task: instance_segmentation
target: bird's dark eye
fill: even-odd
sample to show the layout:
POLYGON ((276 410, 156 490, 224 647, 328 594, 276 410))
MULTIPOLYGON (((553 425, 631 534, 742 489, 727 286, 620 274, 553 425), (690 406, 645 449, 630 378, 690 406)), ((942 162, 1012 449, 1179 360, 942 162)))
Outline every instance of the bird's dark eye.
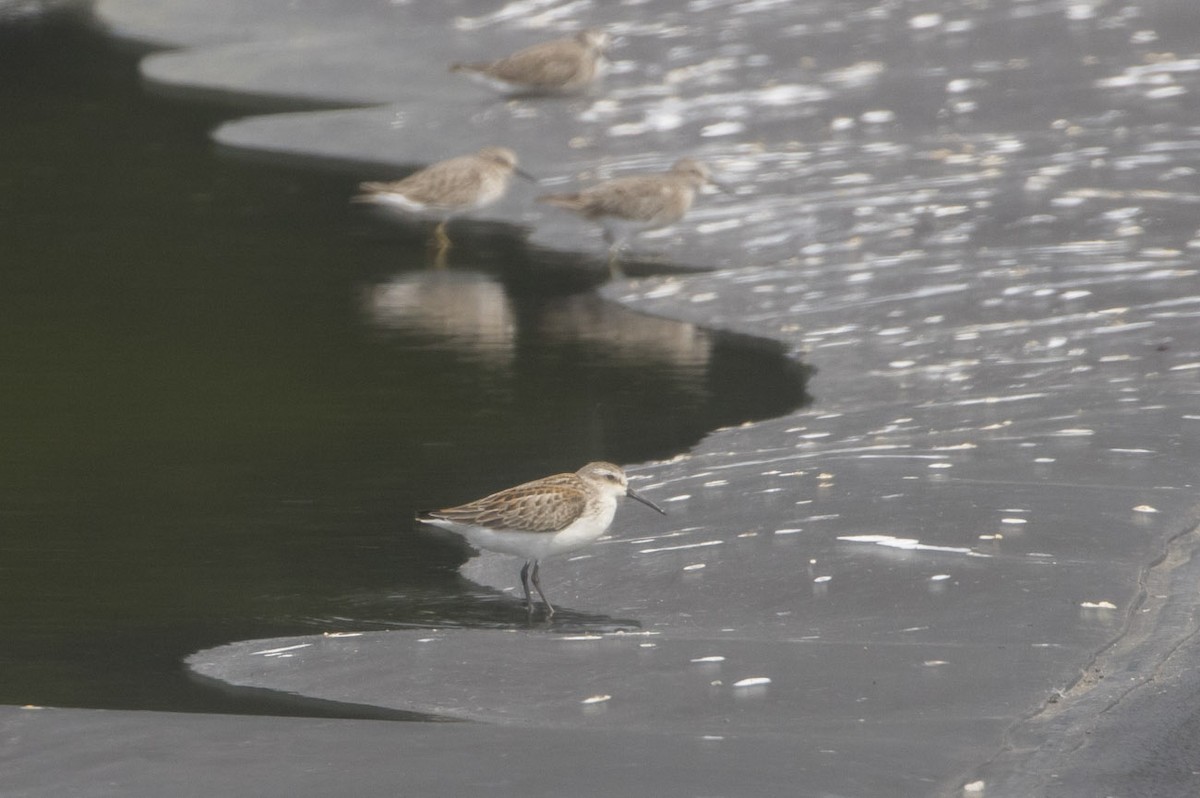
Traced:
POLYGON ((618 482, 619 480, 615 474, 611 473, 606 473, 605 478, 612 482, 618 482))

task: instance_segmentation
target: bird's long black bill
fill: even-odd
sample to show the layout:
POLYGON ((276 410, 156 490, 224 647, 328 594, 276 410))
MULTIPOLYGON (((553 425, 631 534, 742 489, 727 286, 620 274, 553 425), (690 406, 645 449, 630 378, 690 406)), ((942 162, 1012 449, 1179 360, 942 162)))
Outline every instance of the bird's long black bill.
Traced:
POLYGON ((666 512, 656 504, 643 496, 637 493, 631 488, 627 488, 627 496, 655 510, 661 514, 666 515, 666 512))
POLYGON ((522 169, 514 167, 513 172, 516 175, 536 185, 540 184, 540 180, 522 169))

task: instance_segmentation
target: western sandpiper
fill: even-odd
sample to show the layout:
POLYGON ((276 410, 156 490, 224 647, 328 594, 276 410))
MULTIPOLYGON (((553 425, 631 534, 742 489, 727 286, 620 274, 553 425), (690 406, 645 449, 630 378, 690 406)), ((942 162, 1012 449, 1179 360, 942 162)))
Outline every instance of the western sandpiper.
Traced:
POLYGON ((682 158, 674 163, 670 170, 664 173, 616 178, 598 184, 577 193, 550 194, 538 197, 538 201, 573 212, 587 220, 601 224, 612 256, 632 236, 642 231, 669 226, 680 220, 692 205, 696 192, 706 185, 724 188, 713 179, 707 166, 702 162, 689 158, 682 158))
POLYGON ((417 520, 453 531, 480 548, 523 557, 526 561, 520 572, 527 610, 533 612, 530 584, 536 589, 550 616, 556 612, 540 586, 539 561, 543 558, 576 550, 594 541, 608 530, 613 520, 618 497, 628 496, 665 515, 664 510, 629 487, 625 473, 619 466, 605 462, 592 462, 575 472, 557 474, 512 487, 460 506, 417 514, 417 520))
POLYGON ((449 220, 456 215, 473 211, 493 203, 505 194, 513 173, 535 183, 534 178, 517 168, 517 156, 511 149, 500 147, 486 147, 473 154, 457 157, 435 163, 398 181, 360 183, 360 193, 351 201, 372 203, 401 210, 408 213, 432 216, 440 220, 435 232, 435 239, 439 253, 444 253, 450 243, 445 229, 449 220))
POLYGON ((560 39, 528 47, 499 60, 481 63, 454 63, 450 68, 503 93, 570 93, 585 88, 603 72, 603 54, 611 40, 603 30, 589 29, 580 32, 573 37, 560 39))

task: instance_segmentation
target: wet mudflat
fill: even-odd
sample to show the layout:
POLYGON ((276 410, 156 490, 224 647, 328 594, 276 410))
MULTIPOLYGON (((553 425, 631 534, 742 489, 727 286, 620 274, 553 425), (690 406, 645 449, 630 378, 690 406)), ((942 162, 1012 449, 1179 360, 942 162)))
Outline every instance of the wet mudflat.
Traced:
MULTIPOLYGON (((634 469, 637 489, 669 509, 665 520, 624 511, 612 538, 544 569, 544 582, 564 607, 555 622, 372 631, 350 617, 333 634, 239 641, 192 655, 193 671, 221 683, 477 722, 473 725, 329 729, 347 748, 367 733, 397 741, 456 738, 455 754, 481 764, 491 792, 606 794, 605 781, 570 784, 558 764, 583 774, 610 757, 643 775, 643 792, 670 795, 1071 795, 1113 739, 1148 755, 1111 779, 1144 778, 1160 795, 1189 795, 1188 763, 1150 753, 1194 716, 1185 711, 1120 733, 1122 712, 1136 715, 1151 674, 1157 690, 1188 683, 1177 644, 1191 634, 1200 351, 1194 335, 1197 295, 1197 12, 1189 3, 982 3, 969 6, 650 2, 619 10, 557 3, 376 9, 348 18, 316 2, 278 14, 238 6, 194 19, 192 4, 176 3, 179 27, 135 13, 136 1, 101 3, 100 17, 122 35, 201 46, 148 59, 144 74, 163 91, 272 93, 386 106, 254 117, 220 126, 216 139, 244 152, 402 167, 442 157, 451 123, 467 151, 488 142, 515 145, 529 169, 566 183, 667 164, 683 152, 709 161, 736 185, 730 196, 705 196, 685 222, 643 242, 662 261, 716 268, 711 274, 614 281, 602 293, 637 311, 776 340, 818 369, 807 386, 814 403, 779 418, 715 433, 672 460, 634 469), (498 102, 441 69, 483 36, 499 50, 567 29, 584 14, 620 34, 612 74, 597 95, 560 102, 498 102), (498 731, 528 736, 529 748, 484 757, 498 731), (1102 716, 1112 730, 1083 744, 1102 716)), ((484 216, 530 233, 533 245, 602 260, 600 237, 515 195, 484 216)), ((369 778, 388 784, 438 782, 450 795, 482 791, 476 771, 451 765, 444 755, 403 757, 393 780, 368 762, 369 778)), ((515 607, 516 565, 486 554, 463 567, 482 601, 515 607)), ((128 784, 159 785, 173 776, 127 768, 128 784)))

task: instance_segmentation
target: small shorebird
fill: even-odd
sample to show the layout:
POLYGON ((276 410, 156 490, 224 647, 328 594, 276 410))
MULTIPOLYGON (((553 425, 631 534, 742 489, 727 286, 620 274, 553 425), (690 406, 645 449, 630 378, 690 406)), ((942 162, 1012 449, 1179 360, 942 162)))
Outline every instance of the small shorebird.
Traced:
POLYGON ((575 550, 589 544, 606 532, 613 520, 618 497, 628 496, 663 514, 664 510, 629 487, 625 473, 619 466, 605 462, 592 462, 575 472, 557 474, 512 487, 460 506, 419 513, 416 520, 453 531, 480 548, 523 557, 526 561, 520 572, 527 610, 532 614, 531 582, 545 605, 549 616, 556 611, 540 587, 539 562, 542 558, 575 550))
POLYGON ((531 46, 499 60, 480 63, 456 63, 451 65, 451 71, 462 73, 473 80, 506 94, 519 93, 537 94, 570 93, 584 88, 603 72, 603 54, 611 40, 603 30, 589 29, 580 32, 573 37, 560 39, 531 46))
POLYGON ((353 202, 366 202, 399 209, 408 213, 430 215, 440 220, 435 232, 435 241, 440 256, 451 246, 446 231, 447 222, 456 215, 473 211, 493 203, 505 194, 513 173, 535 183, 535 178, 517 168, 517 156, 511 149, 500 147, 486 147, 473 154, 457 157, 435 163, 398 181, 361 183, 359 188, 362 193, 352 198, 353 202))
POLYGON ((692 205, 696 192, 706 185, 722 188, 712 177, 705 163, 689 158, 682 158, 675 162, 669 171, 664 173, 616 178, 598 184, 577 193, 551 194, 538 197, 537 201, 570 211, 588 220, 603 225, 604 237, 610 248, 610 266, 615 261, 616 253, 628 238, 642 231, 669 226, 680 220, 692 205))

